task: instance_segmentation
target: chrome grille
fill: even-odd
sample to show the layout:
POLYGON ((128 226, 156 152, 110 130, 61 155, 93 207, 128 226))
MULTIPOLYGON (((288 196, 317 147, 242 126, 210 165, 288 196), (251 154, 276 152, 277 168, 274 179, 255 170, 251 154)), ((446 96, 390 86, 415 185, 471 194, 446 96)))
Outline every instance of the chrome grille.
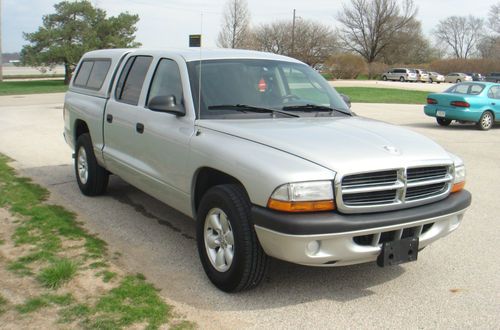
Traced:
POLYGON ((357 212, 373 212, 391 210, 423 204, 434 201, 446 196, 449 192, 451 188, 452 174, 452 167, 442 165, 438 166, 415 167, 400 169, 395 169, 365 173, 358 173, 342 177, 337 190, 337 203, 340 210, 354 213, 357 212))

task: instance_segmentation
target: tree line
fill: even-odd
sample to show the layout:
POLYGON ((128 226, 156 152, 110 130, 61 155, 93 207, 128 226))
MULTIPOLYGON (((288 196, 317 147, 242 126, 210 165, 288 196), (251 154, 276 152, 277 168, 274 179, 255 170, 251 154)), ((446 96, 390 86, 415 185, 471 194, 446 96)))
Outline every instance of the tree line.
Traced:
POLYGON ((421 23, 417 18, 418 10, 413 0, 352 0, 345 2, 336 16, 339 27, 335 28, 307 19, 299 19, 293 27, 291 20, 286 20, 252 26, 250 13, 246 0, 229 0, 224 8, 222 25, 218 36, 217 45, 226 48, 243 48, 261 50, 294 57, 312 66, 321 63, 327 63, 332 56, 337 57, 346 62, 348 58, 354 61, 353 53, 367 62, 369 68, 377 68, 373 63, 396 64, 410 64, 428 63, 434 60, 445 58, 468 59, 473 58, 500 59, 500 2, 491 7, 487 18, 480 18, 472 16, 452 16, 440 20, 432 31, 432 39, 427 38, 422 32, 421 23))

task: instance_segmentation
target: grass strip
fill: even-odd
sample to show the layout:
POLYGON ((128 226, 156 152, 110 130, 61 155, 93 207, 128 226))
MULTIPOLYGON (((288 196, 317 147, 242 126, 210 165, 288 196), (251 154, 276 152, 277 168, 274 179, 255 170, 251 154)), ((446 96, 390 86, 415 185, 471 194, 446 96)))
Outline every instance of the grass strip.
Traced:
POLYGON ((64 84, 64 80, 29 80, 27 81, 8 81, 0 82, 0 96, 5 95, 17 95, 28 94, 51 93, 55 93, 66 92, 68 86, 64 84))
POLYGON ((340 93, 347 95, 351 100, 351 102, 364 103, 380 103, 403 104, 425 104, 427 96, 430 92, 425 91, 405 90, 401 89, 381 88, 359 87, 336 87, 335 89, 340 93))

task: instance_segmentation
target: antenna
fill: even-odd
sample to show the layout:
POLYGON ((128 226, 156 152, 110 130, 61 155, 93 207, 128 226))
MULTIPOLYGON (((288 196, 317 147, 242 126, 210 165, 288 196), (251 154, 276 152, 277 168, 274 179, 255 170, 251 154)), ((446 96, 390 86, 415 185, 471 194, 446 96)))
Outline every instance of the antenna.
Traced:
POLYGON ((199 52, 200 50, 199 59, 199 68, 198 95, 198 108, 197 115, 198 119, 201 119, 201 98, 202 78, 202 46, 203 26, 203 12, 201 12, 200 33, 200 43, 199 52))

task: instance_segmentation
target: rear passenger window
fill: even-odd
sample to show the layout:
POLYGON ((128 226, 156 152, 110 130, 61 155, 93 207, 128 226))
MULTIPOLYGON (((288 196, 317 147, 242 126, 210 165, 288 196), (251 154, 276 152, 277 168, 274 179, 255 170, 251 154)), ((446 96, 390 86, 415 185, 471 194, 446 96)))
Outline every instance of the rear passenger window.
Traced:
POLYGON ((106 59, 96 59, 94 60, 84 60, 80 66, 74 81, 75 86, 88 89, 99 90, 102 86, 110 67, 111 61, 106 59))
POLYGON ((116 100, 133 105, 137 105, 145 78, 152 60, 152 56, 137 56, 129 58, 122 71, 116 88, 116 100))

